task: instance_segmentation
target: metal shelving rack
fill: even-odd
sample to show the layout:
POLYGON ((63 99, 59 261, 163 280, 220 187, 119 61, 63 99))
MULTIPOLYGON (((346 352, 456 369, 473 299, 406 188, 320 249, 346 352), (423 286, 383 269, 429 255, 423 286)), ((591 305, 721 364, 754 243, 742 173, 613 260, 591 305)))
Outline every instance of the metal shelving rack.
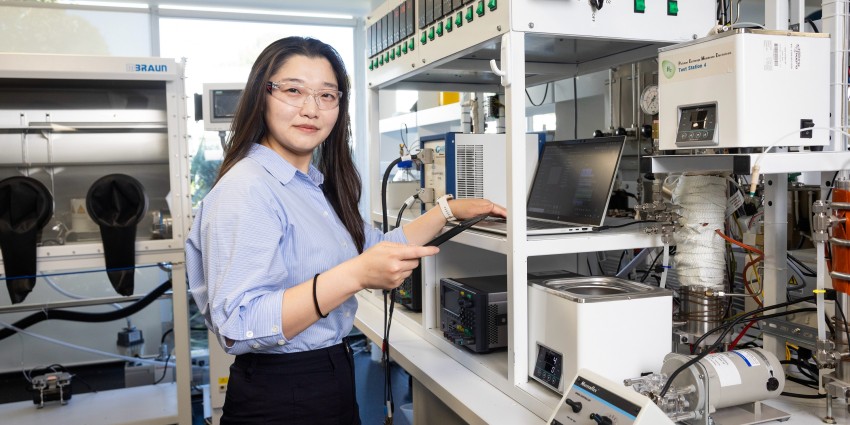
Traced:
MULTIPOLYGON (((661 246, 660 240, 639 231, 559 237, 525 237, 525 182, 510 176, 525 176, 524 140, 526 131, 525 88, 529 86, 584 74, 656 56, 658 47, 693 39, 713 26, 714 2, 702 0, 683 5, 677 16, 668 15, 663 7, 649 8, 643 13, 636 13, 631 2, 609 2, 598 11, 586 2, 542 2, 514 0, 464 2, 459 8, 427 25, 418 25, 414 34, 392 40, 377 50, 369 49, 367 79, 370 90, 369 114, 371 170, 379 169, 378 157, 382 149, 395 149, 381 142, 378 91, 385 89, 446 90, 476 92, 504 92, 507 122, 506 206, 512 218, 508 236, 504 238, 468 232, 446 245, 439 257, 423 261, 424 313, 400 319, 421 337, 540 417, 547 417, 557 402, 555 394, 527 378, 528 355, 526 275, 531 262, 545 263, 549 257, 561 254, 653 246, 661 246), (509 340, 507 353, 475 355, 459 349, 444 339, 438 331, 436 316, 438 278, 457 271, 472 275, 484 268, 475 265, 474 256, 487 258, 487 274, 499 273, 497 264, 503 264, 508 277, 509 340), (452 20, 452 32, 446 31, 446 20, 452 20), (397 55, 404 43, 409 47, 397 55), (495 72, 506 74, 501 79, 495 72), (415 49, 409 48, 412 39, 415 49)), ((367 17, 367 46, 374 35, 371 26, 405 2, 390 0, 367 17)), ((380 211, 379 190, 372 189, 372 211, 380 211)), ((421 18, 421 5, 433 2, 417 2, 416 18, 421 18)), ((378 297, 364 296, 366 300, 379 304, 378 297)))
MULTIPOLYGON (((175 375, 175 383, 75 396, 62 410, 26 408, 17 403, 0 406, 0 410, 36 422, 61 415, 66 421, 93 423, 134 423, 138 420, 154 423, 187 425, 191 423, 191 370, 184 243, 191 220, 188 149, 186 126, 187 117, 184 84, 184 63, 162 58, 111 57, 23 54, 0 54, 0 80, 7 95, 0 112, 0 139, 7 146, 0 155, 0 166, 3 176, 28 174, 30 169, 61 167, 84 175, 104 171, 131 174, 137 172, 156 184, 156 188, 146 187, 152 206, 167 207, 171 216, 170 236, 157 240, 137 236, 135 265, 171 264, 175 375), (50 156, 56 147, 52 138, 63 136, 66 143, 102 143, 99 147, 85 146, 96 155, 107 152, 107 158, 101 157, 88 161, 76 158, 64 160, 50 156), (17 85, 37 90, 53 89, 57 97, 69 89, 62 102, 18 106, 12 99, 17 85), (110 97, 110 89, 125 93, 143 92, 149 97, 147 102, 130 96, 126 104, 112 109, 93 108, 90 103, 73 109, 74 102, 110 97), (111 412, 133 412, 141 408, 146 412, 138 417, 117 415, 125 422, 116 422, 116 415, 99 415, 89 409, 99 399, 108 404, 111 412), (42 146, 45 139, 48 155, 34 161, 32 146, 42 146), (88 98, 79 96, 80 91, 96 94, 88 98), (132 158, 139 153, 144 159, 137 161, 132 158), (148 138, 134 139, 141 132, 148 138), (106 134, 109 140, 97 139, 106 134)), ((37 273, 61 270, 104 270, 103 247, 98 237, 56 245, 40 246, 37 250, 37 273)), ((138 224, 139 235, 144 235, 151 225, 149 209, 147 220, 138 224)), ((68 193, 53 193, 54 199, 68 197, 68 193)), ((51 307, 49 303, 35 309, 51 307)), ((68 208, 56 202, 58 208, 68 208)))

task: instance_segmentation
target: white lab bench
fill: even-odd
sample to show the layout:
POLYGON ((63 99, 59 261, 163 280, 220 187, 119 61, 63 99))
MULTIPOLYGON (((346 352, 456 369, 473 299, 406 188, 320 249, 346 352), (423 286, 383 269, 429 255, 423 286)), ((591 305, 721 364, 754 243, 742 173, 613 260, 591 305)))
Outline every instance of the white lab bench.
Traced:
POLYGON ((28 425, 78 424, 93 425, 166 425, 178 423, 178 384, 169 383, 73 395, 65 406, 55 402, 48 402, 39 410, 31 400, 0 405, 0 416, 2 424, 28 425))
MULTIPOLYGON (((425 340, 401 321, 394 321, 391 327, 390 344, 390 357, 410 374, 414 380, 413 393, 415 423, 457 423, 484 424, 517 424, 542 425, 545 421, 536 415, 430 343, 425 340)), ((371 340, 380 343, 383 337, 383 313, 380 308, 364 298, 372 294, 358 295, 359 307, 354 324, 371 340)))

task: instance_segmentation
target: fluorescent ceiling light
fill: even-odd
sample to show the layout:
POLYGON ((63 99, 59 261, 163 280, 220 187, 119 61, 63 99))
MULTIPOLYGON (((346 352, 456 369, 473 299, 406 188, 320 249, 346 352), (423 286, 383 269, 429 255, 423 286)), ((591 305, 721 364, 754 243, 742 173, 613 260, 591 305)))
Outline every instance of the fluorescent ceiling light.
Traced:
POLYGON ((84 6, 110 7, 119 8, 145 9, 149 8, 148 4, 140 3, 127 3, 121 2, 99 1, 75 0, 58 0, 56 3, 62 4, 84 6))
POLYGON ((229 13, 263 15, 285 16, 300 17, 325 18, 350 19, 354 19, 352 15, 334 14, 311 12, 304 12, 284 10, 252 9, 229 8, 183 5, 160 4, 158 9, 169 10, 198 11, 203 12, 229 13))

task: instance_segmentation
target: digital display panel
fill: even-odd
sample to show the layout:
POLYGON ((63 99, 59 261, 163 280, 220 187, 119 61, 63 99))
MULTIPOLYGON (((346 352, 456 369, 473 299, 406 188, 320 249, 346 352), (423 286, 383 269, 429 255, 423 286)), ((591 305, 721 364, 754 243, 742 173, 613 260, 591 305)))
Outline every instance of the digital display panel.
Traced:
POLYGON ((212 90, 212 120, 231 120, 234 116, 242 90, 237 90, 212 90))
POLYGON ((560 353, 538 344, 538 353, 534 370, 534 376, 553 388, 558 389, 560 385, 563 365, 563 355, 560 353))

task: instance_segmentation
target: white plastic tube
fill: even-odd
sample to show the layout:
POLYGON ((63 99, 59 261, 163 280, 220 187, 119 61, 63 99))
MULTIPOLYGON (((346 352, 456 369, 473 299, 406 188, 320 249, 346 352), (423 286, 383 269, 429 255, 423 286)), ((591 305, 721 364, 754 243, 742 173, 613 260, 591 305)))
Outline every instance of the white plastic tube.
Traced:
POLYGON ((665 243, 662 248, 663 249, 662 258, 662 269, 663 269, 660 280, 659 285, 660 288, 665 288, 668 271, 670 269, 669 262, 669 245, 665 243))
MULTIPOLYGON (((75 294, 65 290, 55 283, 50 276, 43 276, 43 278, 48 285, 55 290, 61 294, 67 297, 74 299, 83 299, 87 297, 85 297, 75 294)), ((128 329, 132 327, 132 325, 129 315, 126 319, 128 329)), ((118 304, 111 304, 116 310, 120 310, 122 307, 118 304)))
POLYGON ((818 340, 826 340, 825 310, 824 301, 825 279, 824 277, 827 272, 824 255, 825 255, 825 242, 820 242, 816 244, 816 286, 817 330, 818 340))
POLYGON ((162 361, 145 359, 144 358, 124 356, 116 353, 111 353, 87 347, 85 347, 58 340, 38 334, 33 333, 4 322, 0 321, 0 326, 14 330, 22 334, 38 339, 81 351, 92 353, 107 357, 111 357, 131 362, 147 364, 160 365, 166 364, 174 367, 174 362, 167 363, 162 361))

